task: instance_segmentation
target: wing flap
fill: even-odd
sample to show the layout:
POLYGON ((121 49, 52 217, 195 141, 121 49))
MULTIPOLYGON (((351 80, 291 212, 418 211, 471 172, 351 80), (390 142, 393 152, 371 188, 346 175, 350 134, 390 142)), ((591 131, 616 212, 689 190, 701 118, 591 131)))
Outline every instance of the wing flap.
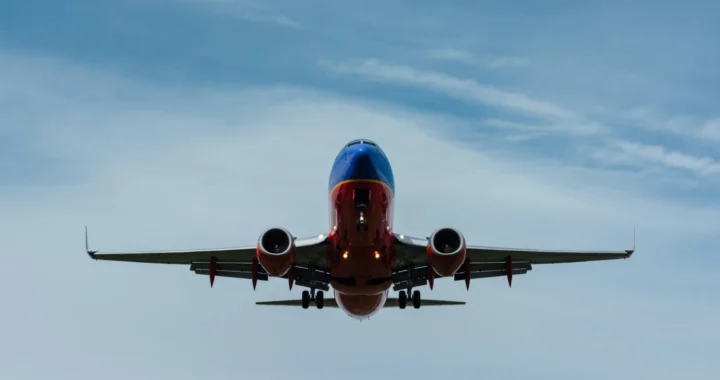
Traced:
MULTIPOLYGON (((219 270, 215 272, 215 276, 220 277, 226 277, 248 279, 252 279, 252 272, 232 271, 227 271, 219 270)), ((199 275, 209 275, 210 273, 209 269, 197 269, 193 271, 199 275)), ((269 277, 266 273, 258 273, 258 280, 263 281, 268 281, 269 277)))
MULTIPOLYGON (((470 268, 470 272, 491 271, 505 271, 506 262, 473 262, 471 259, 470 268)), ((514 269, 518 269, 531 270, 533 265, 528 261, 517 261, 513 259, 512 265, 514 269)), ((463 270, 461 267, 461 271, 463 270)))
MULTIPOLYGON (((485 278, 506 276, 507 274, 505 270, 494 270, 492 271, 482 271, 470 272, 470 278, 472 279, 485 278)), ((465 272, 459 272, 454 275, 454 280, 457 281, 465 280, 465 272)), ((517 269, 513 268, 512 275, 519 275, 526 274, 528 270, 526 269, 517 269)))
POLYGON ((471 246, 467 247, 467 255, 470 261, 474 263, 481 262, 504 262, 508 257, 512 258, 514 267, 516 261, 527 262, 533 264, 544 264, 567 263, 609 260, 630 258, 634 250, 618 251, 583 251, 522 249, 493 247, 471 246))
MULTIPOLYGON (((217 271, 232 271, 251 272, 252 268, 252 264, 247 262, 234 263, 230 262, 218 262, 215 267, 217 271)), ((190 266, 190 270, 210 270, 210 262, 193 262, 190 266)), ((259 271, 264 272, 263 268, 259 266, 259 271)))

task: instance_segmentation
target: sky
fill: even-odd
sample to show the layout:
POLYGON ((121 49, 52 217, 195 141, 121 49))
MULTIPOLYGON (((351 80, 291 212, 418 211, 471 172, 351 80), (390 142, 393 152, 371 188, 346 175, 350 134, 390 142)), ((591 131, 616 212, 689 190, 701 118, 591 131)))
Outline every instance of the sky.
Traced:
POLYGON ((0 377, 10 379, 236 379, 303 379, 338 376, 348 379, 438 378, 571 379, 712 379, 718 371, 720 303, 717 293, 720 238, 720 51, 717 1, 581 1, 289 1, 197 0, 57 1, 8 0, 0 3, 0 290, 5 306, 0 314, 0 377), (91 248, 102 250, 184 249, 252 245, 264 229, 278 225, 301 237, 328 232, 327 181, 332 160, 346 142, 363 136, 381 145, 393 164, 397 190, 395 232, 422 237, 443 226, 459 228, 470 244, 526 248, 622 250, 632 246, 635 226, 637 250, 631 260, 538 266, 508 287, 504 277, 472 281, 469 293, 462 282, 436 281, 434 291, 422 287, 423 297, 467 301, 460 308, 386 309, 361 323, 336 310, 261 308, 254 301, 299 298, 301 287, 288 291, 286 281, 261 282, 254 293, 249 281, 219 278, 211 290, 207 279, 180 266, 95 262, 84 253, 84 225, 89 227, 91 248))

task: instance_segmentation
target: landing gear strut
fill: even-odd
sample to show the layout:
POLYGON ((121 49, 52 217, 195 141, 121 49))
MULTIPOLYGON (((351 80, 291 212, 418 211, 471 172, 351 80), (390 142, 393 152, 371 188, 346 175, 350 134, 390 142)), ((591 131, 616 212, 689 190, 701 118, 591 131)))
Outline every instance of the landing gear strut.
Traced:
POLYGON ((370 200, 370 189, 362 189, 358 188, 353 190, 353 198, 355 206, 359 211, 358 217, 356 221, 356 231, 368 231, 368 226, 367 221, 365 217, 365 211, 370 200))
POLYGON ((318 291, 316 296, 316 291, 315 286, 316 282, 315 277, 315 267, 311 264, 308 269, 310 274, 310 291, 304 290, 302 293, 302 308, 305 309, 309 308, 310 303, 313 301, 318 309, 322 309, 324 306, 324 291, 318 291))
POLYGON ((359 207, 360 210, 358 219, 356 221, 356 231, 362 231, 360 230, 367 232, 368 228, 367 221, 364 216, 364 210, 365 206, 363 205, 359 207))

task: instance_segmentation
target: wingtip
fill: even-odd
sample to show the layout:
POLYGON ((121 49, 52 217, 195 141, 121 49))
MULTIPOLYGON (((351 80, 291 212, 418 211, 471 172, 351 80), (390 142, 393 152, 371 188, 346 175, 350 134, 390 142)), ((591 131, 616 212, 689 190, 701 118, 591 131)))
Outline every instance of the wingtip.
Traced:
POLYGON ((85 227, 85 250, 88 255, 91 259, 95 259, 95 253, 97 253, 97 251, 93 251, 89 249, 88 234, 87 224, 85 227))
POLYGON ((633 244, 631 249, 629 249, 625 250, 626 254, 625 259, 629 258, 632 256, 636 249, 636 227, 634 224, 633 229, 633 244))

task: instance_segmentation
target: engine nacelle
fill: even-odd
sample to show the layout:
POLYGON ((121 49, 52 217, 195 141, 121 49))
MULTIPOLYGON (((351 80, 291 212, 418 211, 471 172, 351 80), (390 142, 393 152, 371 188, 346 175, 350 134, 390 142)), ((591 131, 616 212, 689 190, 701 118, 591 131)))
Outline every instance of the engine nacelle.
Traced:
POLYGON ((428 259, 432 268, 438 275, 445 276, 451 276, 457 272, 464 262, 466 258, 466 246, 464 236, 458 231, 451 228, 442 228, 437 230, 431 235, 427 249, 428 259))
POLYGON ((279 228, 271 228, 262 233, 258 240, 257 249, 257 257, 258 261, 266 272, 271 276, 278 277, 285 275, 293 265, 295 258, 295 245, 292 235, 286 230, 279 228))

